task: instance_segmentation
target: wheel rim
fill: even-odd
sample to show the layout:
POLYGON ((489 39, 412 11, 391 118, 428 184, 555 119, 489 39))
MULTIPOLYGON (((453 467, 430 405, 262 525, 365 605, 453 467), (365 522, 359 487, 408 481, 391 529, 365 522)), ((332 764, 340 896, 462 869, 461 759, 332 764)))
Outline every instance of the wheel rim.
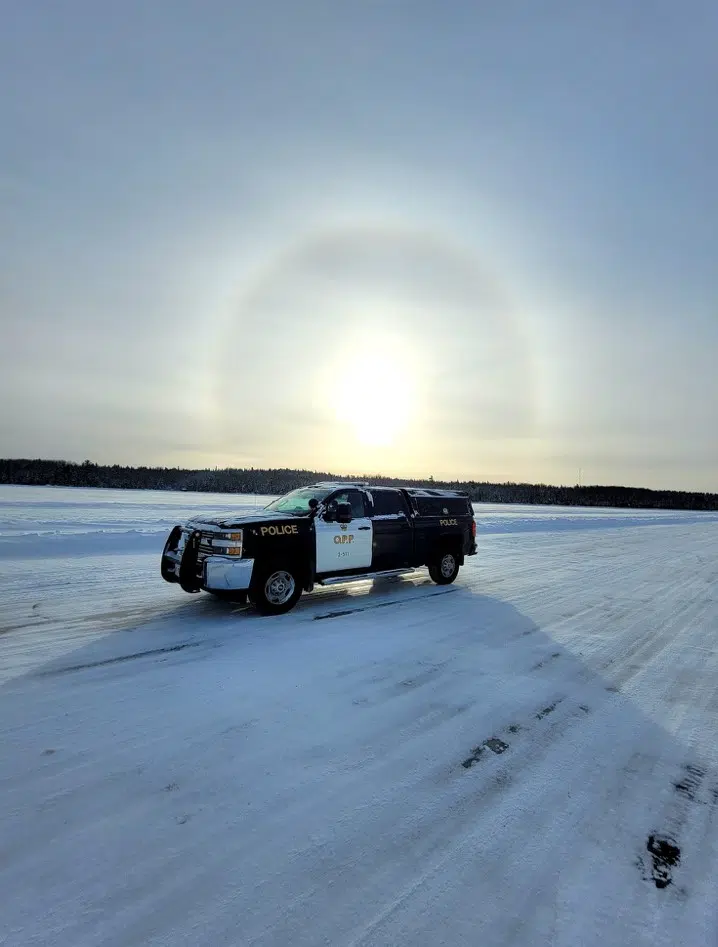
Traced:
POLYGON ((455 569, 455 560, 454 556, 450 554, 446 554, 441 560, 440 569, 443 578, 449 578, 453 573, 455 569))
POLYGON ((285 571, 281 570, 270 575, 265 584, 264 590, 265 596, 268 602, 273 605, 278 606, 286 604, 291 598, 294 593, 295 587, 295 581, 291 574, 285 571))

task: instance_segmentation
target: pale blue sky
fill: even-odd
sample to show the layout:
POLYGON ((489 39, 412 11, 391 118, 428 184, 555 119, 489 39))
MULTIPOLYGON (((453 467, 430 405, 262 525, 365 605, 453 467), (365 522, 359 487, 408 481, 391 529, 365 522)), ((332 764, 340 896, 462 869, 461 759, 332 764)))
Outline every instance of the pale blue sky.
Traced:
POLYGON ((446 2, 135 2, 6 2, 0 6, 0 398, 0 455, 176 465, 283 465, 349 471, 575 483, 581 467, 584 482, 718 490, 718 5, 713 2, 446 2))

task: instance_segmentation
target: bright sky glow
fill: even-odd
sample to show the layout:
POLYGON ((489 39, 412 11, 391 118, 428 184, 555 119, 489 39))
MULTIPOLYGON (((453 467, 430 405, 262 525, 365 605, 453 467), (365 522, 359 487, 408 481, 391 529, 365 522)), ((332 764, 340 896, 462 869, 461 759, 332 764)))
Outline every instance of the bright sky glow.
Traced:
POLYGON ((718 329, 716 265, 718 258, 718 5, 707 0, 600 3, 368 3, 127 0, 121 4, 40 1, 7 5, 0 34, 0 330, 0 455, 176 465, 298 466, 342 472, 575 483, 581 467, 583 482, 718 490, 718 329))

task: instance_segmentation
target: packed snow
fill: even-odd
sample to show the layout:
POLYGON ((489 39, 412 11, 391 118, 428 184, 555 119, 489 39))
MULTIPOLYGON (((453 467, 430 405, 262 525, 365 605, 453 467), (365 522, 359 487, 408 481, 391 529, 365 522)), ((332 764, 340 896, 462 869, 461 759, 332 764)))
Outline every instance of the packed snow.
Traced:
POLYGON ((64 947, 183 945, 438 947, 445 945, 712 945, 718 943, 718 515, 476 505, 479 551, 449 588, 436 587, 422 571, 405 579, 318 590, 285 616, 267 619, 204 594, 190 597, 159 578, 159 554, 170 526, 198 512, 254 511, 270 498, 55 488, 0 487, 0 766, 2 834, 0 944, 64 947))

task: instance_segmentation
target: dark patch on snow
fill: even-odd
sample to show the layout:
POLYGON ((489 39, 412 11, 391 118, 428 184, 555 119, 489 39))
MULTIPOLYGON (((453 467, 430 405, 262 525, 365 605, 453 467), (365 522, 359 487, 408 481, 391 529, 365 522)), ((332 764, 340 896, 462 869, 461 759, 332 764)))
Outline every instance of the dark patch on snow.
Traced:
POLYGON ((192 815, 186 814, 181 815, 176 818, 176 823, 180 825, 186 824, 190 819, 192 815))
POLYGON ((462 767, 469 769, 473 764, 478 762, 484 750, 484 746, 483 744, 476 747, 471 751, 471 755, 465 760, 462 763, 462 767))
POLYGON ((351 608, 353 609, 348 609, 314 616, 313 620, 319 620, 336 618, 351 615, 366 610, 363 608, 351 608))
POLYGON ((619 689, 617 686, 613 685, 608 685, 610 686, 606 686, 605 690, 610 693, 618 693, 619 689))
POLYGON ((337 618, 376 609, 410 604, 419 601, 456 592, 459 589, 453 588, 418 596, 414 596, 407 598, 392 601, 375 603, 357 607, 330 612, 313 616, 313 620, 321 620, 337 618))
POLYGON ((683 774, 681 778, 673 783, 675 790, 683 797, 691 801, 696 801, 696 794, 705 775, 705 771, 700 767, 690 764, 683 767, 683 774))
POLYGON ((485 741, 485 746, 496 754, 501 754, 509 748, 509 745, 498 738, 493 737, 485 741))
POLYGON ((672 883, 672 869, 680 864, 681 854, 680 849, 671 838, 650 834, 648 838, 646 847, 652 858, 653 863, 652 872, 652 878, 657 888, 662 889, 672 883))
POLYGON ((532 667, 532 670, 537 670, 543 667, 551 661, 556 659, 560 657, 560 652, 554 652, 542 660, 532 667))
POLYGON ((49 749, 45 749, 42 753, 43 756, 47 756, 52 755, 56 752, 56 750, 52 748, 47 748, 49 749))
POLYGON ((514 734, 520 731, 522 727, 518 724, 512 724, 507 728, 510 733, 514 734))
POLYGON ((495 754, 502 754, 509 748, 509 744, 496 737, 490 737, 481 744, 473 748, 469 757, 462 762, 462 766, 467 769, 471 768, 474 764, 478 762, 486 749, 490 750, 495 754))
POLYGON ((5 634, 9 632, 21 630, 27 628, 35 628, 42 624, 52 623, 52 619, 40 617, 31 621, 18 623, 4 626, 0 629, 0 634, 5 634))
POLYGON ((583 712, 587 714, 590 713, 590 709, 587 705, 582 704, 580 706, 579 704, 579 709, 583 712))
POLYGON ((539 711, 536 715, 536 719, 542 719, 549 714, 555 710, 557 703, 553 703, 539 711))
POLYGON ((179 785, 175 782, 168 783, 163 789, 164 792, 171 792, 175 791, 179 789, 179 785))
POLYGON ((150 656, 167 654, 176 652, 190 648, 199 647, 203 642, 190 642, 181 644, 110 658, 102 660, 41 671, 37 672, 37 676, 49 676, 110 665, 150 656))
POLYGON ((639 871, 643 880, 648 881, 648 877, 646 869, 646 865, 644 859, 642 855, 638 855, 633 863, 634 865, 639 871))

